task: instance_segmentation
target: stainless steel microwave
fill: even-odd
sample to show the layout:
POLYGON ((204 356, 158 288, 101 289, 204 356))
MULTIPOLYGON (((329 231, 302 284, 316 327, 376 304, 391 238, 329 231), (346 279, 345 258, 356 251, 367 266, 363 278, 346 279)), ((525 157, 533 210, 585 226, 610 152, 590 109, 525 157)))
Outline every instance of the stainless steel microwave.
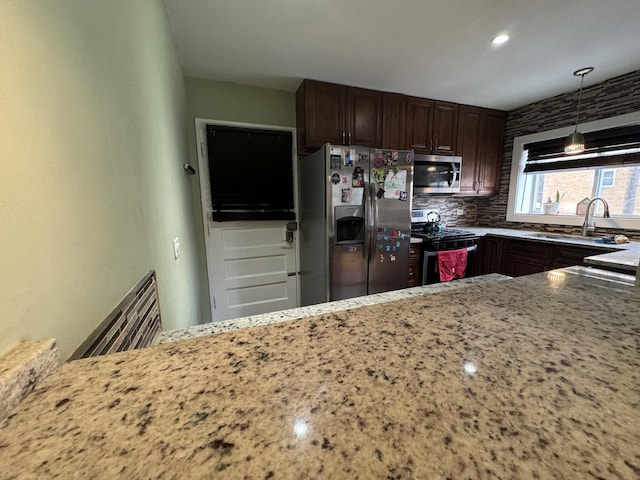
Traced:
POLYGON ((414 160, 414 185, 413 190, 414 194, 424 194, 457 193, 460 191, 460 178, 462 161, 462 157, 448 156, 420 155, 415 155, 414 160))

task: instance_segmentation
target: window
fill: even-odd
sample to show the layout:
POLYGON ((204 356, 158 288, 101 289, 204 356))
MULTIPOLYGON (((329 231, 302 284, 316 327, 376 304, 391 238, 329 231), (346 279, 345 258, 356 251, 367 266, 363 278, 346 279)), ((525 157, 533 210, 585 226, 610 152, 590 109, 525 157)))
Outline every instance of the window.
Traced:
POLYGON ((612 187, 614 186, 615 174, 615 170, 603 170, 601 173, 601 177, 600 188, 607 187, 612 187))
MULTIPOLYGON (((555 200, 556 192, 560 192, 562 198, 558 215, 576 215, 576 205, 586 197, 592 198, 601 197, 605 198, 609 205, 611 215, 620 216, 640 217, 640 166, 630 166, 613 169, 596 168, 573 171, 569 170, 523 175, 524 191, 517 209, 518 213, 525 214, 543 214, 542 204, 549 199, 555 200), (614 183, 616 175, 619 181, 614 183)), ((596 214, 602 209, 602 205, 599 201, 596 205, 596 214)))
MULTIPOLYGON (((576 205, 585 198, 603 197, 608 202, 612 219, 598 219, 597 224, 602 227, 630 229, 640 229, 640 155, 637 140, 640 125, 640 112, 633 113, 579 125, 587 140, 589 135, 601 144, 580 155, 566 156, 558 147, 559 141, 562 146, 567 135, 573 131, 573 126, 515 138, 507 218, 508 221, 568 225, 581 225, 584 217, 576 215, 576 205), (621 137, 630 133, 636 140, 624 140, 619 147, 606 146, 602 136, 611 132, 621 137), (562 198, 558 215, 544 215, 543 205, 548 199, 555 200, 557 191, 562 198)), ((595 215, 602 216, 602 202, 595 202, 595 215)))

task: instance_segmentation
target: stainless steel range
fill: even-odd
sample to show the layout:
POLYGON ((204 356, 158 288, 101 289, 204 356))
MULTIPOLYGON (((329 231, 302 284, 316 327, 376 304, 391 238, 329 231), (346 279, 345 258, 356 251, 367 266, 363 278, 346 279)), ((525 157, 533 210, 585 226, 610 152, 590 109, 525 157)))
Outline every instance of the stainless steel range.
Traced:
POLYGON ((442 227, 438 210, 422 209, 420 210, 412 210, 412 217, 411 236, 422 239, 422 285, 440 283, 440 275, 437 268, 439 251, 465 249, 467 250, 467 268, 465 273, 466 277, 472 276, 473 259, 480 239, 475 233, 460 229, 442 227))

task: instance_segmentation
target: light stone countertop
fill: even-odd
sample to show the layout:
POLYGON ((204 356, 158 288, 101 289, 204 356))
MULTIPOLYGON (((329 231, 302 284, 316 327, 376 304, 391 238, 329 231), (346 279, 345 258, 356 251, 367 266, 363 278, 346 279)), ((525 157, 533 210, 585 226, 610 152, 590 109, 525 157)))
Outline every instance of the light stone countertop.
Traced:
POLYGON ((283 322, 159 345, 144 349, 65 363, 39 385, 0 426, 0 475, 3 479, 32 478, 188 478, 305 479, 309 478, 484 479, 639 479, 640 470, 640 288, 564 269, 283 322))
POLYGON ((415 287, 347 299, 251 316, 210 323, 179 329, 163 331, 160 336, 158 343, 165 343, 251 327, 270 324, 340 311, 428 294, 452 290, 469 286, 504 280, 512 278, 499 274, 489 274, 480 276, 458 279, 454 281, 415 287))
POLYGON ((640 249, 627 249, 604 254, 585 257, 584 262, 598 266, 622 269, 634 273, 640 261, 640 249))
POLYGON ((548 232, 522 230, 514 229, 479 227, 459 227, 462 229, 475 233, 480 236, 489 235, 508 238, 513 238, 555 244, 570 244, 589 247, 603 250, 603 253, 608 251, 627 250, 640 250, 640 242, 634 241, 624 244, 609 244, 599 243, 594 241, 602 236, 586 237, 548 232))

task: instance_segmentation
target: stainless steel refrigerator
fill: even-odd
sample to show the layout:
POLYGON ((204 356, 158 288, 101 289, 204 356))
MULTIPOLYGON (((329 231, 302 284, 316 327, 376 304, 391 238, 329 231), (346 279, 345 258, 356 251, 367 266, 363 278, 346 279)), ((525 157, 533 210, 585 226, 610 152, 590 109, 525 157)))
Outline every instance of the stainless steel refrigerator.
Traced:
POLYGON ((398 289, 407 287, 413 172, 413 152, 353 146, 336 146, 327 144, 313 154, 300 158, 298 164, 300 226, 300 271, 301 305, 309 305, 398 289))

